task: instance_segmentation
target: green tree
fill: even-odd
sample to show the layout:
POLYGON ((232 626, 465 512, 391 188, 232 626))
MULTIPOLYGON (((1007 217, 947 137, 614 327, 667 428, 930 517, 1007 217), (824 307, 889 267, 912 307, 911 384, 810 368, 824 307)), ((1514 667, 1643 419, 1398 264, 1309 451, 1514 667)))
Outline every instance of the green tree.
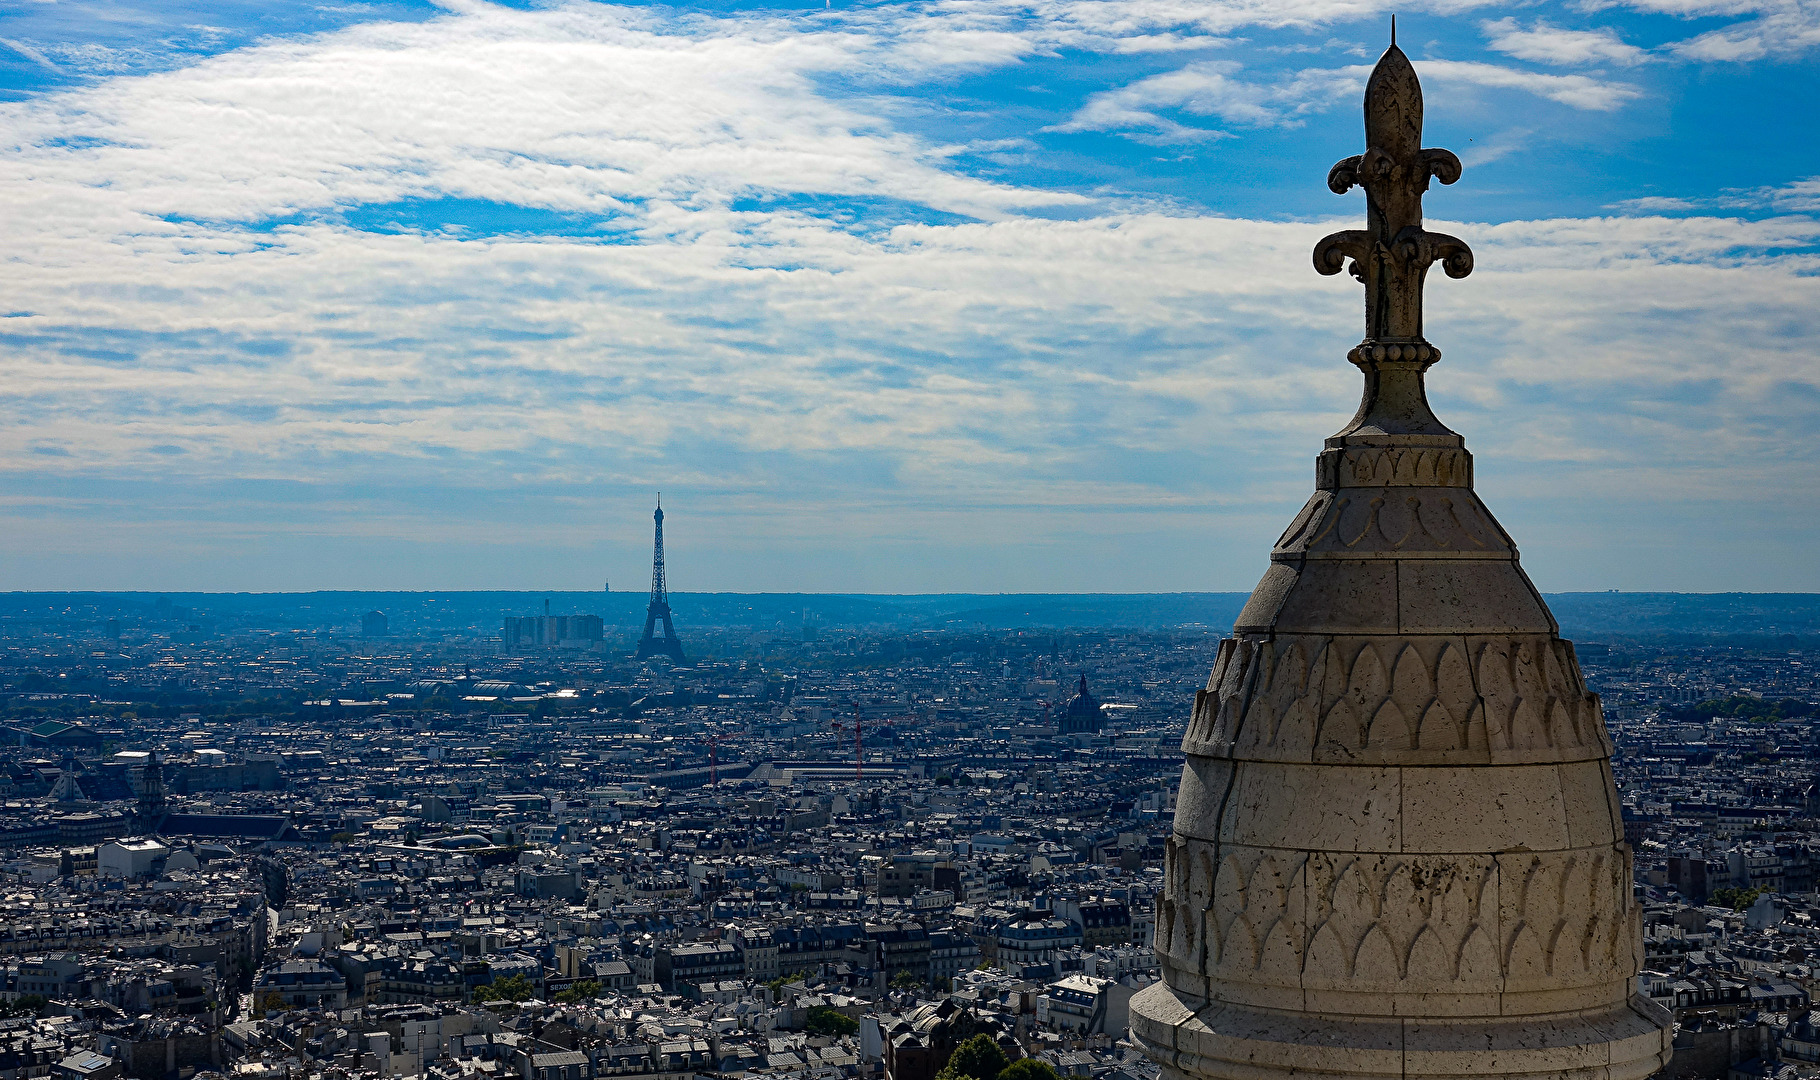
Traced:
POLYGON ((592 1000, 600 995, 601 989, 598 982, 591 980, 585 980, 573 984, 568 988, 555 995, 555 1001, 566 1004, 574 1004, 592 1000))
POLYGON ((535 987, 523 974, 515 974, 474 988, 472 996, 475 1002, 482 1003, 497 1001, 517 1003, 530 999, 535 993, 535 987))
POLYGON ((914 973, 908 970, 902 970, 889 982, 894 989, 913 989, 921 986, 922 982, 914 973))
POLYGON ((0 1002, 0 1017, 18 1017, 35 1016, 49 1004, 47 998, 37 994, 27 994, 8 1002, 0 1002))
POLYGON ((1741 888, 1725 887, 1713 891, 1709 899, 1713 905, 1729 906, 1735 911, 1742 911, 1747 909, 1767 890, 1762 888, 1741 888))
POLYGON ((990 1035, 980 1034, 965 1040, 952 1053, 938 1080, 958 1080, 962 1077, 970 1077, 974 1080, 995 1080, 1010 1062, 1004 1052, 990 1035))
POLYGON ((812 1035, 828 1036, 851 1035, 858 1031, 859 1025, 856 1020, 829 1007, 823 1006, 810 1009, 804 1025, 804 1030, 812 1035))
POLYGON ((997 1080, 1058 1080, 1058 1075, 1048 1063, 1031 1058, 1024 1058, 1010 1064, 1000 1072, 997 1080))

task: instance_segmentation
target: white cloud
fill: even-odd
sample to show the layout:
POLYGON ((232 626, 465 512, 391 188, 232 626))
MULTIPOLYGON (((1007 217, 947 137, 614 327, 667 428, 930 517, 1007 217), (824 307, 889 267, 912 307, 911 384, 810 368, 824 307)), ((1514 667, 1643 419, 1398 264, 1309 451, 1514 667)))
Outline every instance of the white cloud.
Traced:
POLYGON ((1120 88, 1095 94, 1064 123, 1054 128, 1059 131, 1093 131, 1142 132, 1163 141, 1190 141, 1219 137, 1220 132, 1186 126, 1160 115, 1160 110, 1177 110, 1195 117, 1213 117, 1238 127, 1292 126, 1308 113, 1324 109, 1356 92, 1369 68, 1309 69, 1277 82, 1250 82, 1232 77, 1243 68, 1233 61, 1208 61, 1150 77, 1120 88))
POLYGON ((1810 177, 1780 185, 1762 187, 1745 191, 1730 192, 1722 199, 1712 200, 1716 204, 1736 208, 1769 209, 1785 213, 1811 214, 1820 213, 1820 177, 1810 177))
POLYGON ((58 65, 51 60, 42 50, 22 42, 5 38, 0 38, 0 46, 4 46, 39 65, 52 71, 59 71, 58 65))
POLYGON ((1455 83, 1493 89, 1519 90, 1581 110, 1611 111, 1642 95, 1636 86, 1579 75, 1556 75, 1526 71, 1482 62, 1442 60, 1416 61, 1416 67, 1424 80, 1440 84, 1455 83))
MULTIPOLYGON (((0 466, 19 527, 0 546, 11 558, 124 519, 121 549, 192 535, 197 515, 216 514, 211 553, 311 530, 471 538, 529 524, 520 495, 571 528, 589 492, 665 486, 773 538, 798 535, 785 514, 827 509, 850 535, 940 547, 957 528, 1044 544, 1107 527, 1101 515, 1202 515, 1184 559, 1223 561, 1203 539, 1237 521, 1270 539, 1307 488, 1309 457, 1356 400, 1357 375, 1342 359, 1360 329, 1356 285, 1312 274, 1308 248, 1334 225, 1133 212, 1128 205, 966 175, 956 155, 1020 150, 1017 140, 936 143, 895 126, 886 90, 1081 42, 1229 31, 1245 21, 1340 19, 1347 5, 1060 4, 1037 19, 1006 5, 954 2, 911 11, 896 28, 879 8, 836 17, 660 20, 655 15, 582 5, 528 13, 495 9, 266 44, 161 75, 103 82, 0 108, 0 251, 0 290, 22 318, 0 320, 9 378, 0 405, 0 466), (376 234, 341 225, 338 210, 449 197, 612 222, 609 235, 376 234), (974 220, 858 229, 796 206, 818 197, 896 202, 974 220), (214 485, 285 487, 287 499, 187 498, 214 485)), ((1430 333, 1449 355, 1431 385, 1485 462, 1550 463, 1510 484, 1547 499, 1543 477, 1596 496, 1741 504, 1811 476, 1817 278, 1812 220, 1610 219, 1442 226, 1476 246, 1479 272, 1431 287, 1430 333)), ((1188 138, 1184 115, 1242 127, 1288 124, 1358 93, 1366 68, 1346 66, 1247 82, 1237 66, 1206 59, 1091 99, 1070 124, 1188 138)), ((1418 64, 1433 83, 1517 90, 1586 110, 1616 108, 1637 91, 1622 83, 1458 61, 1418 64)), ((1244 588, 1259 552, 1239 537, 1220 585, 1244 588)))
POLYGON ((1701 62, 1741 62, 1757 60, 1767 56, 1794 56, 1807 53, 1820 46, 1820 9, 1806 3, 1797 3, 1734 26, 1714 30, 1665 47, 1680 57, 1701 62))
POLYGON ((1492 49, 1519 59, 1562 66, 1578 66, 1611 63, 1630 67, 1643 62, 1649 57, 1646 51, 1621 40, 1614 29, 1609 28, 1587 31, 1557 28, 1540 21, 1527 30, 1521 28, 1513 16, 1483 23, 1481 27, 1492 49))
MULTIPOLYGON (((1236 127, 1296 126, 1308 115, 1357 98, 1371 69, 1368 65, 1305 69, 1271 81, 1237 79, 1242 66, 1235 61, 1205 61, 1092 95, 1057 131, 1108 131, 1153 141, 1186 142, 1219 137, 1222 132, 1182 124, 1163 113, 1174 110, 1192 117, 1212 117, 1236 127)), ((1610 111, 1641 94, 1635 86, 1578 75, 1554 75, 1471 61, 1427 60, 1415 63, 1426 82, 1522 91, 1581 110, 1610 111)))
POLYGON ((0 131, 24 150, 0 162, 0 184, 38 211, 37 228, 60 221, 72 232, 88 231, 91 214, 139 214, 243 221, 333 206, 432 196, 490 200, 605 216, 625 214, 646 199, 712 204, 755 192, 832 193, 903 199, 968 216, 996 216, 1018 207, 1079 205, 1079 196, 986 183, 950 172, 924 147, 879 119, 814 93, 815 74, 856 68, 864 61, 834 35, 664 35, 611 9, 528 14, 488 8, 464 17, 356 28, 327 38, 259 46, 170 73, 111 81, 0 111, 0 131), (73 136, 94 144, 78 155, 60 149, 73 136), (105 193, 92 187, 95 173, 109 177, 105 193))
POLYGON ((1692 211, 1701 208, 1701 204, 1696 201, 1678 197, 1648 196, 1621 200, 1610 204, 1610 208, 1634 214, 1647 214, 1692 211))
POLYGON ((1811 0, 1582 0, 1586 10, 1619 7, 1640 12, 1663 14, 1683 18, 1732 18, 1748 16, 1740 22, 1710 30, 1687 39, 1662 45, 1661 50, 1684 59, 1706 63, 1728 63, 1749 62, 1768 57, 1792 57, 1805 54, 1820 46, 1820 7, 1811 0))

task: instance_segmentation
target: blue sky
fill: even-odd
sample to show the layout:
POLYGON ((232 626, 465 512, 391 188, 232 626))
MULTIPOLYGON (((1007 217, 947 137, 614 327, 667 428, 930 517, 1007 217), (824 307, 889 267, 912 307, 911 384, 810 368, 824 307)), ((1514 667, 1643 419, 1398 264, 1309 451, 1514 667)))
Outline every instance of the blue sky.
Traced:
POLYGON ((0 588, 198 589, 643 587, 652 494, 665 492, 676 589, 753 591, 1155 591, 1248 589, 1312 484, 1312 455, 1355 405, 1359 378, 1342 357, 1362 331, 1356 284, 1312 273, 1311 244, 1363 206, 1324 188, 1328 165, 1363 148, 1358 99, 1393 12, 1427 90, 1427 142, 1460 153, 1466 176, 1429 196, 1429 217, 1476 248, 1474 276, 1430 284, 1428 334, 1447 357, 1429 376, 1436 407, 1477 453, 1479 486, 1543 589, 1819 590, 1814 437, 1820 412, 1820 141, 1811 104, 1820 90, 1820 7, 1808 0, 1380 4, 1369 0, 955 0, 697 5, 23 2, 0 10, 0 414, 0 588))

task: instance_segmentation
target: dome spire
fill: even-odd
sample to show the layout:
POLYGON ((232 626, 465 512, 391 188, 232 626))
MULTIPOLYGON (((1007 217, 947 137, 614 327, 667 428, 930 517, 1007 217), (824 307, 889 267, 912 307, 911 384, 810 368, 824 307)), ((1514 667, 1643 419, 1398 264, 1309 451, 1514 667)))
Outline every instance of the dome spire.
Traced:
POLYGON ((1355 420, 1328 445, 1382 445, 1383 436, 1425 436, 1454 447, 1462 445, 1456 435, 1434 416, 1425 398, 1424 373, 1442 354, 1423 337, 1423 297, 1426 273, 1438 261, 1448 276, 1462 279, 1473 270, 1473 254, 1460 238, 1423 228, 1423 198, 1432 177, 1450 185, 1463 173, 1459 160, 1450 150, 1422 147, 1423 93, 1415 68, 1393 41, 1376 64, 1366 86, 1363 113, 1367 150, 1334 164, 1328 176, 1329 189, 1341 195, 1358 185, 1366 194, 1366 229, 1336 232, 1322 239, 1313 250, 1314 268, 1324 276, 1346 270, 1365 287, 1365 338, 1347 357, 1366 374, 1364 397, 1355 420))
POLYGON ((1314 248, 1315 269, 1326 276, 1346 269, 1367 287, 1366 340, 1423 343, 1422 294, 1426 270, 1438 260, 1449 277, 1464 278, 1474 267, 1470 248, 1456 237, 1422 229, 1422 199, 1431 177, 1450 185, 1459 179, 1463 166, 1450 150, 1421 147, 1424 96, 1413 65, 1395 44, 1394 22, 1391 42, 1368 79, 1364 103, 1367 151, 1336 163, 1329 173, 1328 185, 1337 195, 1362 186, 1367 196, 1367 229, 1333 233, 1314 248))

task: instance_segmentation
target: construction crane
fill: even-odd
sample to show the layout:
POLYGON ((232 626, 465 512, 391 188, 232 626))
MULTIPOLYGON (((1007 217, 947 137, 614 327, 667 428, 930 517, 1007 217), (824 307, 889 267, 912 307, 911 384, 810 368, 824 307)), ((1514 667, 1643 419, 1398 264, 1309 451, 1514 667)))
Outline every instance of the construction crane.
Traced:
MULTIPOLYGON (((860 711, 860 707, 857 702, 853 705, 854 715, 853 725, 854 735, 856 774, 856 781, 863 781, 862 721, 860 711)), ((840 720, 833 720, 832 725, 833 730, 838 733, 843 730, 840 720)))
POLYGON ((704 737, 710 749, 710 772, 711 776, 710 785, 714 787, 718 786, 717 769, 717 752, 718 744, 726 739, 737 738, 742 732, 734 732, 710 734, 704 737))

